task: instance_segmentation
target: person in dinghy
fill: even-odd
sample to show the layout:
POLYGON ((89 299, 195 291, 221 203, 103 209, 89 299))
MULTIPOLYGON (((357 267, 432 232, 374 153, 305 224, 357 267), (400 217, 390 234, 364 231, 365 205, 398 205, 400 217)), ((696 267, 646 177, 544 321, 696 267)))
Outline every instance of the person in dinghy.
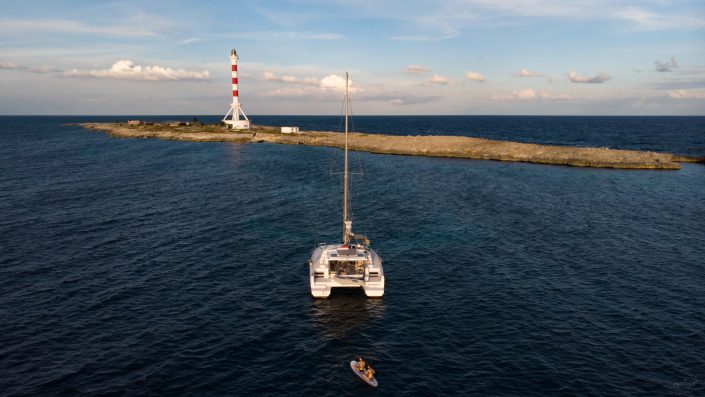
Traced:
POLYGON ((366 362, 365 362, 364 358, 360 357, 358 357, 357 368, 357 370, 361 372, 365 371, 366 362))
POLYGON ((350 367, 357 377, 366 383, 370 386, 374 387, 378 387, 378 383, 375 377, 375 371, 370 364, 365 361, 362 357, 358 357, 357 360, 350 361, 350 367))
POLYGON ((357 364, 357 370, 363 374, 368 380, 372 380, 374 377, 375 372, 373 368, 368 364, 365 362, 364 358, 360 357, 358 357, 357 364))
POLYGON ((374 378, 375 372, 372 367, 368 365, 365 374, 368 380, 372 380, 374 378))

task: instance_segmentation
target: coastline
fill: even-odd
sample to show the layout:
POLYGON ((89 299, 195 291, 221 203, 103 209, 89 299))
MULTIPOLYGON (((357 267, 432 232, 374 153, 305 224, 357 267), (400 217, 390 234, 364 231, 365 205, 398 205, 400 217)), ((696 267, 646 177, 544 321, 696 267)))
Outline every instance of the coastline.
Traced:
MULTIPOLYGON (((626 169, 647 169, 676 170, 681 168, 679 162, 705 162, 705 158, 676 155, 668 153, 603 148, 545 145, 493 140, 459 136, 404 136, 362 133, 358 132, 349 134, 349 150, 371 152, 369 153, 506 161, 581 167, 626 169)), ((341 133, 312 131, 295 134, 285 134, 278 131, 277 127, 255 126, 248 131, 236 132, 217 125, 187 126, 172 127, 163 124, 132 126, 120 123, 79 123, 78 125, 88 130, 101 131, 113 137, 130 138, 154 138, 172 140, 208 142, 299 144, 310 146, 344 147, 344 137, 341 133)))

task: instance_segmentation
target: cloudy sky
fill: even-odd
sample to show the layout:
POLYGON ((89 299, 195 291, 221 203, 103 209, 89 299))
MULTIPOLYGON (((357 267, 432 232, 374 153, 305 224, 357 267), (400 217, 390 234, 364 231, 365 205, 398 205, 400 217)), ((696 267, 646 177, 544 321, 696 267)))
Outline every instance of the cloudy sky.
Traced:
POLYGON ((184 1, 0 1, 0 114, 222 114, 230 103, 229 49, 236 48, 240 56, 240 97, 247 114, 339 114, 343 72, 351 73, 355 114, 705 115, 705 3, 701 0, 668 1, 662 0, 281 0, 188 2, 184 1))

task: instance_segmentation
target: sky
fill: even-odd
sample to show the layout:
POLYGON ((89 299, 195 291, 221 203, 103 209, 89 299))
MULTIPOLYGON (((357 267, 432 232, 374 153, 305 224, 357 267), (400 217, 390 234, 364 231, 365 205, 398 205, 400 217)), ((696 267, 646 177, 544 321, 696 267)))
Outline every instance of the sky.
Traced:
POLYGON ((236 48, 239 55, 239 95, 245 114, 319 115, 340 113, 345 71, 350 73, 352 107, 357 115, 705 115, 705 3, 701 0, 666 1, 662 0, 370 0, 132 1, 0 1, 0 115, 225 115, 231 101, 229 50, 236 48))

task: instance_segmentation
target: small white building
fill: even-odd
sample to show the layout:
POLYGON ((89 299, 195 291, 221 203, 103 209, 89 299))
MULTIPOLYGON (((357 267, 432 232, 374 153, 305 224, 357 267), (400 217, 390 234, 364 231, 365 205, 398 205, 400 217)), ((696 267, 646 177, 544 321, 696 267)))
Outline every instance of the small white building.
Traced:
POLYGON ((288 126, 284 127, 281 127, 281 133, 299 133, 300 131, 298 126, 288 126))
POLYGON ((130 126, 137 126, 145 124, 140 120, 128 120, 128 123, 126 123, 130 126))

